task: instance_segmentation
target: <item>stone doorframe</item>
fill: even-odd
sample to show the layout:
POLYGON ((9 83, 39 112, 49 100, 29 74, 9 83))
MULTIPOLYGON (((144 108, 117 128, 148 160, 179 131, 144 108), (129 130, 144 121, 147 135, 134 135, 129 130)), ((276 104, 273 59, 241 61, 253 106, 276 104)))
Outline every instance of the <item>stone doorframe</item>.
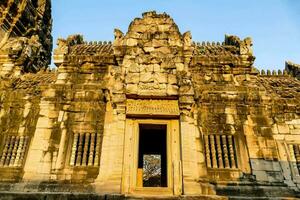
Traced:
POLYGON ((127 194, 160 195, 178 195, 182 194, 182 168, 180 154, 180 144, 179 121, 174 119, 165 120, 155 119, 131 119, 127 118, 126 121, 125 135, 124 142, 125 140, 124 149, 124 156, 122 182, 122 193, 127 194), (167 177, 168 187, 138 187, 137 184, 138 155, 139 136, 139 124, 152 124, 167 125, 167 177))

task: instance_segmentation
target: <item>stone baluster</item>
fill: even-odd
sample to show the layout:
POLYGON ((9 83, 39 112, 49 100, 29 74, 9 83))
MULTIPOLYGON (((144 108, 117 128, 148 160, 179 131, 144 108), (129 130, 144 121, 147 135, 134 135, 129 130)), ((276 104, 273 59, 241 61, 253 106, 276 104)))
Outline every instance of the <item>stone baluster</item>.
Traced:
POLYGON ((29 142, 29 138, 28 136, 24 136, 23 143, 24 144, 20 147, 21 149, 20 156, 19 160, 17 164, 17 167, 21 167, 23 163, 23 161, 25 157, 26 149, 29 142))
POLYGON ((79 134, 78 133, 74 133, 74 135, 72 147, 72 151, 70 161, 70 165, 73 166, 75 165, 76 157, 76 153, 78 141, 79 134))
POLYGON ((95 155, 94 166, 99 166, 100 158, 100 151, 101 137, 99 133, 96 133, 96 146, 95 155))
POLYGON ((231 168, 236 168, 236 164, 234 150, 233 141, 233 137, 230 135, 228 135, 229 152, 230 156, 231 166, 231 168))
POLYGON ((299 147, 296 143, 295 145, 293 145, 295 156, 296 163, 298 171, 299 169, 300 171, 300 152, 299 147))
POLYGON ((217 164, 217 157, 216 153, 217 154, 216 150, 215 145, 214 135, 210 135, 211 152, 212 160, 212 166, 213 168, 217 168, 218 167, 217 164))
POLYGON ((209 139, 207 135, 204 135, 205 146, 205 150, 207 165, 208 168, 211 168, 212 167, 211 162, 210 154, 209 139))
POLYGON ((78 149, 77 153, 76 164, 74 165, 79 166, 81 166, 83 151, 83 150, 84 134, 80 133, 82 134, 79 134, 79 141, 77 151, 78 149))
POLYGON ((15 138, 16 140, 15 136, 11 136, 11 138, 7 154, 5 162, 5 164, 3 165, 8 166, 9 166, 10 160, 12 155, 13 147, 14 149, 15 138))
POLYGON ((16 167, 18 167, 19 161, 20 163, 20 158, 21 154, 24 144, 24 136, 20 136, 19 143, 16 155, 16 158, 13 166, 16 167))
POLYGON ((288 145, 289 149, 290 157, 290 161, 295 162, 296 160, 294 149, 294 145, 292 144, 290 144, 288 145))
POLYGON ((222 149, 220 135, 216 135, 215 137, 216 137, 217 150, 218 160, 218 167, 220 168, 224 168, 223 160, 222 149))
POLYGON ((289 151, 291 164, 295 171, 296 172, 299 174, 299 171, 297 167, 296 159, 294 149, 294 145, 292 144, 290 144, 288 145, 289 151))
MULTIPOLYGON (((67 137, 68 137, 67 135, 67 131, 65 127, 64 126, 64 122, 62 126, 61 124, 62 130, 62 131, 59 147, 56 161, 55 165, 55 169, 57 170, 62 169, 65 163, 65 159, 66 147, 67 144, 66 144, 68 140, 67 137)), ((73 144, 72 147, 73 149, 73 144)), ((72 154, 72 149, 71 152, 72 154)), ((72 155, 71 156, 72 158, 72 155)))
POLYGON ((228 156, 227 143, 227 137, 226 135, 222 135, 222 139, 223 151, 224 158, 225 168, 230 168, 229 160, 228 156))
POLYGON ((9 166, 13 166, 16 158, 17 152, 19 145, 19 138, 20 140, 19 136, 16 136, 14 143, 14 145, 11 156, 10 163, 9 161, 9 166))
POLYGON ((290 161, 295 162, 296 162, 296 159, 294 149, 294 145, 290 144, 287 146, 289 146, 290 156, 290 161))
POLYGON ((294 153, 295 157, 295 161, 299 162, 300 160, 300 154, 298 145, 294 144, 296 145, 293 145, 294 153))
POLYGON ((0 166, 4 166, 5 165, 5 161, 7 156, 8 151, 11 138, 12 137, 7 137, 5 141, 5 144, 2 154, 0 161, 0 166))
POLYGON ((51 166, 51 170, 55 170, 57 159, 58 155, 58 151, 54 151, 52 155, 52 161, 51 166))
POLYGON ((89 155, 88 154, 90 139, 90 133, 86 133, 85 136, 84 146, 83 155, 82 162, 82 166, 86 166, 87 164, 89 155))
POLYGON ((96 141, 95 133, 91 133, 90 145, 88 161, 88 166, 93 166, 94 162, 94 158, 95 146, 95 139, 96 141))

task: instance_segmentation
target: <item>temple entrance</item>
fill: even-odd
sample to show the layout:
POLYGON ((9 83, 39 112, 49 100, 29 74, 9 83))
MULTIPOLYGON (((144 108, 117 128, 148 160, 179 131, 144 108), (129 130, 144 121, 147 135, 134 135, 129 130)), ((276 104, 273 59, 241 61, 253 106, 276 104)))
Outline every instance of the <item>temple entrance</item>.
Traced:
POLYGON ((139 124, 139 151, 138 160, 137 183, 137 187, 167 187, 167 129, 167 125, 147 124, 139 124))
POLYGON ((182 192, 182 172, 180 156, 179 124, 177 119, 141 119, 127 118, 126 123, 123 174, 122 189, 123 193, 131 194, 152 195, 180 195, 182 192))

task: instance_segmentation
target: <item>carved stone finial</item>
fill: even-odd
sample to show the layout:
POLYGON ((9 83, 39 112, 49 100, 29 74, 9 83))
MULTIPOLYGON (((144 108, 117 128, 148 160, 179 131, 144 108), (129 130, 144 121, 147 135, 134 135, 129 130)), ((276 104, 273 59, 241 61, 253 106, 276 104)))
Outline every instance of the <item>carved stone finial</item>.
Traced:
POLYGON ((78 34, 74 35, 70 35, 67 39, 66 41, 67 41, 68 46, 79 45, 77 44, 82 44, 84 43, 83 36, 78 34))
POLYGON ((183 36, 183 41, 185 46, 191 46, 191 44, 192 36, 190 31, 188 31, 184 33, 183 36))
POLYGON ((239 37, 232 35, 225 35, 225 45, 232 45, 238 47, 240 50, 240 54, 243 55, 251 55, 253 54, 252 45, 252 39, 249 37, 248 37, 243 40, 242 41, 239 37))
POLYGON ((253 45, 252 43, 252 39, 249 37, 245 38, 241 43, 240 41, 240 52, 242 55, 247 54, 253 55, 251 54, 253 54, 252 45, 253 45))
POLYGON ((151 17, 157 15, 156 11, 150 11, 142 13, 142 15, 144 18, 147 17, 151 17))
POLYGON ((115 40, 121 39, 124 35, 122 31, 118 29, 114 29, 114 32, 115 40))

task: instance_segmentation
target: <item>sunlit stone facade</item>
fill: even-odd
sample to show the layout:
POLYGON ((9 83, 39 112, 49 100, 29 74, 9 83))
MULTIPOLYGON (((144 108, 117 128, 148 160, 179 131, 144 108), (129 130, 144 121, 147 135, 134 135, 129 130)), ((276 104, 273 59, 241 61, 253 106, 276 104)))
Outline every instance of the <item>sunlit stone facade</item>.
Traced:
MULTIPOLYGON (((41 199, 46 196, 67 199, 137 199, 141 197, 152 199, 163 196, 167 199, 234 199, 260 197, 295 197, 299 195, 300 179, 300 81, 285 71, 260 72, 253 67, 254 57, 252 51, 252 42, 250 38, 242 40, 235 36, 225 36, 224 42, 193 42, 191 33, 187 32, 182 34, 171 17, 165 13, 147 12, 132 21, 126 34, 117 29, 114 30, 115 38, 114 42, 84 42, 83 37, 77 34, 58 41, 58 46, 54 53, 55 70, 39 67, 25 69, 24 60, 18 59, 24 54, 8 54, 7 45, 11 45, 12 49, 19 48, 18 43, 5 43, 6 48, 0 49, 1 94, 0 131, 0 199, 24 197, 41 199), (147 162, 158 168, 156 175, 147 179, 148 167, 147 162)), ((20 41, 18 36, 12 40, 20 41)))

